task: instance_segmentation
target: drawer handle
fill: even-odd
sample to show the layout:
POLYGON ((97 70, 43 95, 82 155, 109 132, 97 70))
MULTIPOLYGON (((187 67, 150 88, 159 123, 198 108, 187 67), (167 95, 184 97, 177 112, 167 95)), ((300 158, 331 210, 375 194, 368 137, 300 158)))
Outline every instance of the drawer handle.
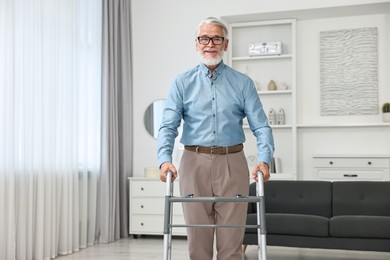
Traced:
POLYGON ((143 189, 145 188, 141 187, 141 191, 145 190, 143 189))
POLYGON ((345 174, 342 176, 347 177, 358 177, 358 175, 356 174, 345 174))
POLYGON ((330 161, 329 164, 332 165, 333 165, 333 161, 330 161))
POLYGON ((144 226, 144 223, 140 223, 141 226, 144 226))
POLYGON ((368 163, 368 165, 371 165, 372 164, 370 160, 368 163))
POLYGON ((143 209, 144 207, 144 205, 139 206, 143 209))

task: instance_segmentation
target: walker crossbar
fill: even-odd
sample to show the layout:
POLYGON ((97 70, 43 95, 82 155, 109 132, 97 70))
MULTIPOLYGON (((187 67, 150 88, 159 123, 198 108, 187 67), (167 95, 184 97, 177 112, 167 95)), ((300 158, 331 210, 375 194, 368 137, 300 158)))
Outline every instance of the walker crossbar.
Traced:
POLYGON ((260 228, 260 226, 258 225, 245 225, 231 224, 233 225, 225 224, 170 224, 169 227, 211 227, 218 228, 216 227, 225 228, 260 228))
POLYGON ((168 172, 166 181, 167 185, 165 197, 164 229, 163 231, 164 237, 164 254, 163 259, 167 260, 171 259, 171 253, 172 235, 171 231, 172 227, 198 227, 202 228, 206 227, 221 228, 257 228, 258 238, 258 260, 266 260, 266 234, 265 213, 264 190, 264 177, 262 173, 258 171, 258 179, 256 187, 256 196, 246 196, 238 195, 234 197, 195 197, 191 195, 183 197, 177 197, 173 196, 172 172, 168 172), (251 225, 205 224, 172 224, 172 203, 179 202, 185 203, 188 202, 244 202, 255 202, 257 206, 257 225, 251 225))
POLYGON ((263 199, 261 197, 251 196, 225 197, 189 197, 185 196, 187 197, 172 197, 168 198, 170 202, 259 202, 263 199))

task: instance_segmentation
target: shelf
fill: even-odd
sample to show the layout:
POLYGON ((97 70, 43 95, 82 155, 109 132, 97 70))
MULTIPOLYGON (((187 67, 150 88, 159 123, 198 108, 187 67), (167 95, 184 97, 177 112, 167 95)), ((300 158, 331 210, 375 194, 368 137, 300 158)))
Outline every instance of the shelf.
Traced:
POLYGON ((274 55, 260 56, 256 56, 238 57, 232 57, 232 61, 243 61, 256 60, 260 60, 281 59, 288 59, 292 58, 292 55, 290 54, 283 54, 281 55, 274 55))
MULTIPOLYGON (((281 180, 296 180, 296 174, 292 173, 270 173, 271 177, 270 176, 270 180, 274 181, 281 180)), ((254 182, 253 178, 251 178, 250 181, 251 183, 254 182)))
POLYGON ((288 173, 271 173, 270 181, 271 180, 295 180, 296 178, 296 174, 288 173))
POLYGON ((358 127, 389 127, 390 125, 390 123, 370 123, 368 124, 301 124, 296 126, 299 128, 346 128, 353 127, 351 128, 358 127))
MULTIPOLYGON (((293 127, 290 125, 271 125, 269 126, 273 129, 289 129, 293 127)), ((249 125, 245 125, 247 124, 243 125, 244 130, 245 129, 249 129, 249 125)))
POLYGON ((313 158, 331 158, 329 157, 338 158, 390 158, 390 154, 315 154, 314 153, 313 158))
POLYGON ((292 91, 290 90, 275 90, 273 91, 258 91, 258 94, 263 95, 271 95, 286 94, 292 94, 292 91))
POLYGON ((270 125, 272 129, 289 129, 293 127, 290 125, 270 125))

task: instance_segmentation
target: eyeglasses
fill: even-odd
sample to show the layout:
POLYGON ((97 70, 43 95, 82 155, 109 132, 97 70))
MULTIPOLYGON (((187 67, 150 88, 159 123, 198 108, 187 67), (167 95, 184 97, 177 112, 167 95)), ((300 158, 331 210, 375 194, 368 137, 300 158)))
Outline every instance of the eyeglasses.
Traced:
POLYGON ((212 37, 204 36, 201 36, 197 37, 197 39, 200 44, 205 45, 209 44, 210 40, 211 40, 214 45, 219 45, 223 43, 224 41, 224 37, 216 36, 212 37))

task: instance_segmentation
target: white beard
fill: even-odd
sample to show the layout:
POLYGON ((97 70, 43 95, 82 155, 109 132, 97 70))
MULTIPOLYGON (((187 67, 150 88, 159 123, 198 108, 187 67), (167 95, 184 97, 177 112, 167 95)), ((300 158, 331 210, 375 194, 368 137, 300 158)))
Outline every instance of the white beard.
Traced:
POLYGON ((202 51, 200 50, 198 51, 200 58, 201 62, 205 64, 207 66, 213 66, 217 65, 222 61, 223 57, 223 55, 224 51, 222 50, 219 52, 217 57, 215 58, 209 57, 205 57, 202 51))

